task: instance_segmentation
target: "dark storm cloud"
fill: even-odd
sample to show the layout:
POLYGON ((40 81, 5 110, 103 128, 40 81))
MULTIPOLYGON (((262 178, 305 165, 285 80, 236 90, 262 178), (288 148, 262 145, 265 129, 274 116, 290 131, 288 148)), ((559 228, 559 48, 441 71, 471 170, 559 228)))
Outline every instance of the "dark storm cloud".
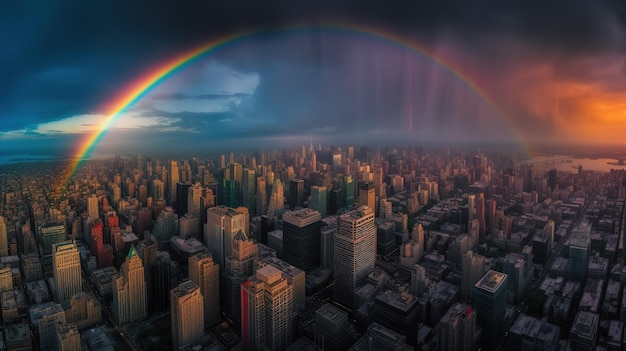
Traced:
MULTIPOLYGON (((507 44, 511 42, 524 48, 524 54, 583 57, 589 55, 624 53, 626 14, 624 1, 485 1, 480 3, 465 1, 404 1, 395 2, 331 1, 182 1, 72 1, 4 2, 0 7, 0 32, 10 34, 0 36, 2 51, 0 55, 0 131, 30 128, 37 124, 81 114, 102 112, 102 105, 149 68, 201 42, 243 29, 329 22, 353 23, 386 29, 404 37, 415 38, 433 47, 443 38, 448 38, 490 67, 499 67, 498 58, 517 55, 507 44)), ((274 56, 275 47, 261 46, 259 57, 277 58, 283 61, 253 62, 236 55, 236 51, 255 50, 248 47, 232 48, 229 64, 238 69, 257 71, 263 79, 254 95, 238 94, 173 95, 162 97, 169 99, 215 100, 233 98, 251 100, 228 111, 203 115, 180 112, 175 123, 179 128, 210 132, 214 121, 230 121, 230 129, 220 129, 220 137, 241 137, 261 133, 277 136, 298 133, 332 131, 337 127, 348 126, 355 131, 383 127, 388 116, 405 114, 404 98, 398 94, 405 88, 399 70, 381 78, 363 80, 362 86, 382 81, 386 91, 378 92, 374 89, 355 90, 344 78, 357 76, 333 71, 332 67, 343 67, 341 54, 328 35, 309 36, 306 42, 289 51, 274 56), (360 106, 360 111, 352 111, 353 106, 360 106), (288 101, 284 97, 286 88, 289 95, 288 101), (358 119, 349 120, 344 116, 352 116, 358 119), (270 74, 273 80, 263 80, 270 74)), ((450 110, 452 95, 438 100, 440 112, 450 110)), ((570 75, 579 66, 562 65, 563 75, 570 75)), ((264 40, 271 41, 276 39, 270 35, 264 40)), ((445 117, 432 122, 441 124, 445 117)))

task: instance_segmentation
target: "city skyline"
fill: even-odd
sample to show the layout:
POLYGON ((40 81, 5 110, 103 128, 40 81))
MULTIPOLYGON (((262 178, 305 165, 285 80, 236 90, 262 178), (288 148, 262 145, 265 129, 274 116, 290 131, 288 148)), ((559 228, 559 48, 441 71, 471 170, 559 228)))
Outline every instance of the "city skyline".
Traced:
POLYGON ((625 26, 623 5, 612 3, 545 3, 540 14, 527 4, 498 4, 483 10, 460 2, 452 5, 418 4, 395 8, 370 5, 357 9, 352 3, 333 6, 328 3, 270 6, 250 3, 246 6, 199 4, 181 6, 154 4, 149 10, 133 5, 120 8, 116 2, 97 6, 61 6, 33 8, 11 4, 1 26, 18 34, 3 40, 9 52, 3 59, 2 75, 6 78, 1 105, 0 154, 39 154, 68 157, 129 150, 157 152, 188 152, 203 148, 227 147, 253 148, 304 144, 311 139, 325 144, 359 142, 430 144, 460 143, 509 144, 529 151, 539 145, 623 144, 624 122, 625 26), (203 47, 185 64, 164 67, 203 47), (29 14, 32 21, 19 21, 29 14))

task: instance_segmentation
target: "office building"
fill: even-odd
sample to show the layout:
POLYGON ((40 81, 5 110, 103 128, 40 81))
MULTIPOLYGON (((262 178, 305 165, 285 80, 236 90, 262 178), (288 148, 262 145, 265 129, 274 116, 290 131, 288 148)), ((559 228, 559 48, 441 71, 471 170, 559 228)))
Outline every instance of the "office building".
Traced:
POLYGON ((302 207, 304 198, 304 181, 301 179, 293 179, 289 181, 289 206, 292 210, 298 207, 302 207))
POLYGON ((80 334, 77 327, 72 325, 64 324, 58 324, 56 328, 56 350, 61 351, 81 351, 80 334))
POLYGON ((267 214, 267 207, 268 203, 267 198, 267 190, 266 181, 264 177, 260 176, 256 180, 257 184, 256 189, 256 209, 255 214, 258 216, 267 214))
POLYGON ((80 254, 75 241, 67 241, 52 245, 53 254, 52 259, 55 301, 59 302, 69 300, 75 294, 82 291, 82 278, 80 262, 80 254))
POLYGON ((188 203, 189 189, 191 188, 192 184, 185 182, 177 182, 176 185, 176 198, 175 207, 178 217, 182 216, 188 212, 188 203))
POLYGON ((349 350, 351 351, 372 350, 382 350, 405 351, 412 351, 414 348, 406 344, 406 336, 396 332, 383 326, 378 323, 374 322, 367 327, 367 333, 360 338, 349 350))
POLYGON ((369 207, 375 211, 376 205, 376 198, 375 187, 372 183, 364 183, 360 184, 359 189, 359 205, 369 207))
POLYGON ((204 233, 204 242, 212 256, 214 261, 219 265, 221 274, 224 272, 226 265, 226 258, 232 255, 232 243, 236 234, 241 231, 247 236, 249 229, 246 224, 248 220, 244 214, 237 209, 224 206, 219 206, 207 209, 207 222, 204 233))
POLYGON ((354 341, 355 332, 350 325, 347 313, 330 304, 327 303, 315 311, 314 324, 315 322, 314 337, 315 345, 316 349, 320 349, 332 351, 342 351, 348 349, 354 341))
POLYGON ((213 260, 211 254, 205 253, 198 253, 188 258, 189 279, 199 287, 203 297, 204 315, 204 326, 211 326, 221 321, 220 306, 220 283, 219 266, 213 260))
POLYGON ((521 313, 514 322, 509 331, 509 337, 510 341, 508 349, 517 351, 528 350, 555 351, 559 349, 559 344, 560 328, 556 325, 548 323, 546 319, 540 320, 521 313))
POLYGON ((178 165, 177 161, 173 160, 169 164, 169 168, 168 172, 169 176, 167 177, 169 194, 168 200, 169 206, 174 205, 177 198, 177 184, 180 179, 180 174, 178 165))
POLYGON ((256 170, 248 168, 243 168, 242 187, 242 200, 241 204, 248 209, 250 214, 256 214, 256 207, 257 203, 256 198, 256 187, 257 183, 256 176, 256 170))
POLYGON ((463 296, 471 299, 472 297, 473 286, 482 278, 485 272, 485 256, 475 254, 472 250, 468 250, 462 257, 461 293, 463 296))
POLYGON ((13 291, 13 278, 11 270, 11 266, 2 264, 0 264, 0 293, 9 291, 13 291))
POLYGON ((243 231, 239 231, 233 240, 233 246, 232 255, 226 259, 226 266, 224 278, 224 286, 222 295, 222 304, 227 315, 234 320, 239 321, 241 317, 241 302, 230 297, 234 296, 240 296, 240 286, 246 279, 254 274, 254 262, 258 256, 258 246, 253 240, 248 238, 243 231))
POLYGON ((8 256, 9 252, 8 247, 8 243, 7 230, 5 218, 2 216, 0 216, 0 257, 3 257, 8 256))
POLYGON ((144 275, 145 273, 142 260, 138 255, 134 243, 130 249, 117 275, 113 276, 113 296, 112 311, 118 323, 121 324, 143 320, 147 315, 147 296, 146 285, 144 275))
POLYGON ((322 225, 320 212, 306 208, 295 211, 288 211, 283 214, 283 253, 284 259, 293 265, 301 269, 306 271, 319 265, 320 255, 320 230, 322 225))
POLYGON ((456 303, 448 309, 435 328, 437 332, 437 342, 438 350, 443 351, 471 351, 476 349, 476 344, 474 338, 476 331, 476 312, 471 305, 460 303, 456 303))
POLYGON ((503 325, 502 321, 504 320, 508 286, 508 282, 507 275, 490 269, 474 286, 473 291, 473 304, 477 311, 477 323, 485 330, 489 330, 484 339, 491 341, 496 340, 503 330, 503 325))
POLYGON ((599 332, 600 318, 598 314, 586 311, 579 311, 577 313, 570 331, 570 349, 574 351, 595 350, 599 332))
POLYGON ((356 287, 360 285, 367 279, 367 275, 374 269, 376 258, 376 228, 373 207, 362 206, 357 209, 344 214, 338 217, 338 230, 335 239, 333 265, 334 263, 335 288, 334 293, 335 299, 347 306, 354 308, 356 304, 354 293, 356 287))
POLYGON ((311 186, 311 193, 310 197, 309 208, 319 212, 321 217, 321 218, 325 218, 327 214, 327 205, 328 207, 327 200, 327 188, 323 186, 311 186))
POLYGON ((153 235, 161 249, 165 248, 169 245, 169 241, 171 237, 177 235, 179 232, 179 221, 178 217, 171 207, 168 206, 160 212, 154 225, 153 231, 153 235))
POLYGON ((198 286, 193 281, 185 281, 172 290, 170 294, 172 342, 174 351, 185 345, 195 346, 200 340, 204 334, 204 316, 203 297, 198 286))
POLYGON ((291 344, 293 337, 293 288, 282 275, 280 270, 270 264, 257 270, 255 276, 241 284, 241 326, 243 350, 252 350, 266 349, 273 350, 284 350, 291 344))
POLYGON ((269 202, 268 206, 267 215, 269 219, 273 224, 276 229, 278 225, 278 223, 282 220, 282 216, 284 212, 284 190, 281 182, 278 178, 275 179, 273 184, 269 202))

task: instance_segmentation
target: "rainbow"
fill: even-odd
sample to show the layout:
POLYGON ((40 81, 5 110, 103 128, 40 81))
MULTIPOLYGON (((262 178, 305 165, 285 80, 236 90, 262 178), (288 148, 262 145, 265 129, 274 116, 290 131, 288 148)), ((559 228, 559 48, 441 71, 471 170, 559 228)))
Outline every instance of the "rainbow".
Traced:
MULTIPOLYGON (((87 158, 111 125, 124 111, 138 101, 165 80, 201 58, 219 49, 258 34, 289 31, 297 31, 317 29, 328 30, 337 30, 343 32, 368 35, 408 49, 429 59, 454 75, 494 110, 501 118, 506 116, 483 89, 469 77, 450 65, 423 46, 386 31, 359 26, 329 24, 314 27, 310 26, 290 27, 278 29, 265 29, 240 32, 206 42, 167 61, 148 71, 135 80, 106 106, 111 106, 93 132, 84 137, 73 156, 66 172, 64 183, 66 187, 79 167, 81 162, 87 158)), ((505 119, 520 142, 521 137, 509 120, 505 119)), ((522 141, 525 153, 529 153, 522 141)))

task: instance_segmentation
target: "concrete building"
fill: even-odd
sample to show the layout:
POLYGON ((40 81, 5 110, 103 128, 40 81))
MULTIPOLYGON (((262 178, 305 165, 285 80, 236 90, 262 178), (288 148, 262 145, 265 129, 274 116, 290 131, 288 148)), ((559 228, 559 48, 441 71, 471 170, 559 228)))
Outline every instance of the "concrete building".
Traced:
POLYGON ((80 262, 80 254, 75 241, 66 241, 56 244, 52 244, 53 252, 52 260, 53 264, 53 273, 55 301, 59 302, 68 300, 75 294, 82 291, 82 276, 80 262))
POLYGON ((213 260, 212 256, 207 253, 200 253, 193 256, 189 257, 188 261, 189 273, 189 279, 199 287, 203 297, 204 315, 204 326, 211 326, 221 321, 220 306, 220 285, 219 266, 213 260))
POLYGON ((248 238, 243 231, 239 231, 234 237, 233 244, 232 255, 226 259, 226 267, 221 298, 224 309, 227 315, 234 320, 239 321, 241 317, 241 302, 237 299, 232 298, 232 296, 240 296, 240 288, 241 284, 254 274, 254 261, 258 258, 259 250, 258 245, 253 240, 248 238))
POLYGON ((489 335, 485 334, 485 339, 491 341, 496 339, 503 331, 503 323, 505 312, 508 284, 507 275, 490 269, 474 286, 473 291, 473 297, 474 305, 477 311, 477 323, 485 330, 489 330, 489 335))
POLYGON ((570 347, 572 351, 595 350, 599 332, 598 329, 600 322, 599 314, 583 311, 579 311, 576 315, 575 319, 570 331, 570 347))
POLYGON ((56 330, 56 350, 61 351, 81 351, 80 334, 77 327, 72 325, 64 324, 58 324, 56 330))
POLYGON ((470 351, 476 349, 476 342, 475 338, 476 330, 476 318, 477 314, 470 304, 456 303, 450 307, 435 327, 437 336, 437 348, 441 351, 470 351))
POLYGON ((147 315, 147 302, 146 285, 144 275, 144 269, 142 261, 137 252, 134 245, 132 245, 121 268, 119 273, 113 277, 113 296, 112 311, 118 323, 121 324, 143 320, 147 315))
POLYGON ((336 300, 345 305, 352 308, 356 307, 356 301, 354 296, 355 288, 364 283, 370 271, 374 269, 376 258, 376 227, 374 219, 374 211, 372 207, 361 206, 356 210, 351 211, 338 217, 338 231, 335 237, 334 256, 334 264, 335 286, 334 295, 336 300))
POLYGON ((299 268, 306 271, 318 265, 320 258, 320 229, 322 225, 320 212, 307 208, 294 211, 288 211, 283 214, 283 256, 286 261, 299 268))
POLYGON ((349 350, 354 351, 381 350, 406 351, 412 351, 414 348, 406 344, 406 336, 386 328, 374 321, 367 329, 367 333, 360 338, 349 350))
POLYGON ((559 349, 559 343, 560 331, 558 326, 547 322, 546 320, 540 320, 524 314, 521 314, 515 321, 511 327, 509 333, 510 342, 509 346, 511 350, 526 350, 530 349, 540 351, 554 351, 559 349))
POLYGON ((200 340, 204 334, 204 316, 203 297, 199 287, 193 281, 185 281, 172 290, 170 294, 172 341, 173 349, 176 350, 185 345, 195 346, 200 340))
POLYGON ((232 244, 236 234, 241 230, 247 237, 249 230, 246 225, 247 219, 244 214, 236 209, 223 206, 218 206, 207 209, 207 222, 204 233, 204 242, 207 246, 215 262, 219 265, 221 274, 224 273, 226 265, 226 258, 232 255, 232 244))
POLYGON ((9 252, 8 247, 8 241, 6 223, 4 216, 0 216, 0 257, 8 256, 9 252))
POLYGON ((270 264, 257 270, 255 276, 244 282, 241 286, 241 300, 242 308, 241 325, 243 350, 257 350, 261 349, 280 350, 286 349, 292 341, 293 337, 293 288, 282 275, 281 271, 270 264))
POLYGON ((314 335, 315 345, 316 349, 322 349, 332 351, 340 351, 348 349, 350 345, 354 342, 355 331, 351 329, 347 313, 330 304, 327 303, 315 311, 315 317, 314 321, 315 325, 314 335))

